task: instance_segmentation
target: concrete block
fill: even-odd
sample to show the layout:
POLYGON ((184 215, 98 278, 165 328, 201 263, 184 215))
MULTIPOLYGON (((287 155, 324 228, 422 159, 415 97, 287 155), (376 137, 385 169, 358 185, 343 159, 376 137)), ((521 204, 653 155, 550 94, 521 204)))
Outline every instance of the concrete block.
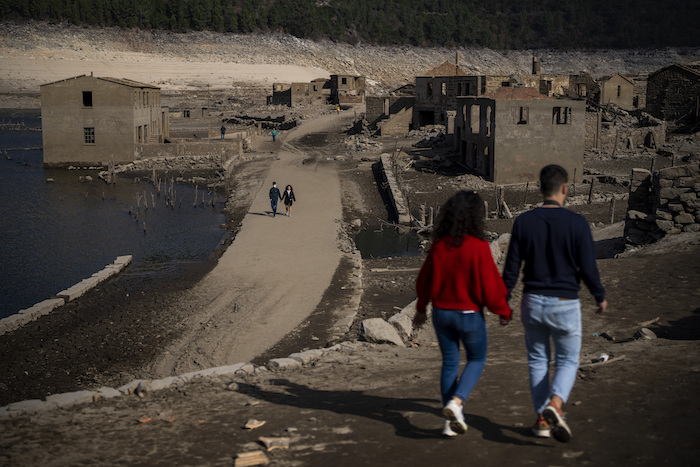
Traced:
POLYGON ((236 374, 254 374, 255 372, 255 366, 252 364, 248 363, 244 365, 240 368, 240 369, 236 371, 236 374))
POLYGON ((29 308, 20 311, 20 313, 32 316, 32 319, 35 319, 41 316, 45 315, 49 313, 54 309, 65 304, 65 299, 49 299, 38 303, 29 308))
POLYGON ((144 380, 138 379, 130 382, 116 389, 122 394, 129 395, 134 394, 135 391, 139 384, 139 383, 144 380))
POLYGON ((67 302, 74 300, 79 297, 86 293, 90 288, 82 284, 79 283, 75 285, 56 294, 56 297, 62 298, 67 302))
POLYGON ((289 358, 278 358, 268 361, 268 367, 273 370, 287 370, 296 369, 301 367, 301 363, 295 359, 289 358))
POLYGON ((102 270, 92 275, 92 277, 96 278, 97 280, 101 282, 105 281, 118 274, 119 270, 113 267, 107 267, 102 270))
POLYGON ((401 347, 405 347, 404 343, 396 330, 392 325, 380 318, 371 318, 363 321, 360 325, 360 335, 365 341, 380 344, 393 344, 401 347))
POLYGON ((307 365, 317 360, 323 356, 323 350, 319 349, 312 349, 307 351, 290 354, 288 358, 290 358, 297 361, 303 365, 307 365))
POLYGON ((15 412, 18 414, 32 414, 47 410, 54 407, 45 401, 37 399, 32 399, 30 400, 26 400, 9 404, 8 403, 7 409, 8 411, 15 412))
POLYGON ((132 255, 125 255, 123 256, 118 256, 115 260, 113 264, 118 265, 125 267, 131 263, 132 259, 132 255))
POLYGON ((212 375, 233 375, 248 364, 246 363, 238 363, 233 365, 221 366, 212 368, 212 375))
POLYGON ((61 408, 68 408, 80 404, 90 403, 93 402, 94 398, 97 393, 93 391, 78 391, 52 395, 46 398, 46 403, 61 408))
POLYGON ((122 396, 122 393, 116 389, 109 387, 101 387, 96 391, 92 400, 96 401, 104 399, 110 399, 116 397, 122 396))
POLYGON ((29 316, 21 314, 17 314, 11 315, 0 320, 0 335, 13 331, 21 326, 25 324, 29 321, 29 316))

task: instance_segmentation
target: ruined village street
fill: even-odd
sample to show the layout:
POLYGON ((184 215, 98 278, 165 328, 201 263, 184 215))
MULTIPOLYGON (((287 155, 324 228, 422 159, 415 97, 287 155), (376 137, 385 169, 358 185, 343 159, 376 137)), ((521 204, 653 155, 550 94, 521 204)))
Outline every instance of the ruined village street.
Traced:
POLYGON ((336 168, 317 163, 322 154, 310 154, 294 146, 299 141, 327 131, 339 132, 341 126, 349 124, 353 114, 347 113, 318 116, 290 132, 283 140, 272 144, 270 135, 265 135, 255 144, 273 150, 277 157, 243 221, 235 240, 219 260, 216 267, 173 306, 193 311, 183 323, 172 323, 183 328, 183 336, 165 351, 148 373, 153 377, 163 377, 215 366, 247 362, 273 345, 298 325, 316 308, 340 261, 340 252, 337 245, 338 227, 341 216, 340 188, 336 168), (268 192, 274 181, 282 192, 287 184, 292 185, 297 199, 292 209, 292 217, 285 216, 284 203, 279 202, 277 216, 273 219, 268 192))

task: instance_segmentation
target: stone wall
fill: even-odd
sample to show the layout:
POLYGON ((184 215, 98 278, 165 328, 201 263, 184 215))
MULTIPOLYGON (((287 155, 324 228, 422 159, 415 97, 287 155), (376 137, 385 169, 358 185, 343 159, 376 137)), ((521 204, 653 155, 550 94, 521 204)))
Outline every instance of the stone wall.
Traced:
POLYGON ((624 234, 627 242, 638 245, 654 242, 666 235, 676 234, 682 232, 700 232, 700 164, 695 163, 690 165, 664 168, 653 174, 646 169, 633 169, 631 174, 629 201, 624 234))
POLYGON ((602 122, 598 123, 599 114, 596 112, 586 111, 586 120, 585 149, 597 149, 604 152, 613 153, 617 151, 632 149, 642 146, 653 147, 658 147, 666 142, 667 125, 665 121, 657 125, 644 126, 632 125, 627 121, 620 125, 616 125, 611 122, 602 122))

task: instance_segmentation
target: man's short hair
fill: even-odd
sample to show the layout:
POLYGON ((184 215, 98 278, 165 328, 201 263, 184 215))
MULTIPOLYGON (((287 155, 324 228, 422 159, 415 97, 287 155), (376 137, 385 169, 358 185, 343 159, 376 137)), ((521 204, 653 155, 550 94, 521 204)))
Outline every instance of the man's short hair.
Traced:
POLYGON ((555 164, 544 166, 540 173, 540 190, 545 197, 552 196, 558 192, 561 186, 568 182, 568 175, 566 170, 562 167, 555 164))

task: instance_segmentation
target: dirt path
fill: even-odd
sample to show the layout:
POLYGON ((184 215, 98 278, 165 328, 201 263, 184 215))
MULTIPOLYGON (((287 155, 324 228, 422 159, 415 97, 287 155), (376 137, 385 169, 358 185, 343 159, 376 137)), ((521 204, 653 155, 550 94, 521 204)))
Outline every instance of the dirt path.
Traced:
MULTIPOLYGON (((337 246, 337 226, 341 216, 339 180, 336 169, 318 162, 319 154, 304 153, 295 146, 301 141, 317 138, 346 122, 352 116, 344 114, 317 117, 291 132, 280 145, 278 156, 242 224, 236 239, 219 260, 218 265, 175 306, 193 310, 192 315, 183 322, 174 324, 184 330, 182 338, 167 349, 147 373, 155 378, 209 367, 248 361, 274 344, 303 321, 317 306, 339 263, 341 254, 337 246), (282 190, 287 183, 293 185, 297 199, 291 218, 284 216, 284 206, 280 203, 277 217, 272 218, 268 191, 274 180, 282 190)), ((270 144, 264 141, 258 143, 267 148, 270 144)))

